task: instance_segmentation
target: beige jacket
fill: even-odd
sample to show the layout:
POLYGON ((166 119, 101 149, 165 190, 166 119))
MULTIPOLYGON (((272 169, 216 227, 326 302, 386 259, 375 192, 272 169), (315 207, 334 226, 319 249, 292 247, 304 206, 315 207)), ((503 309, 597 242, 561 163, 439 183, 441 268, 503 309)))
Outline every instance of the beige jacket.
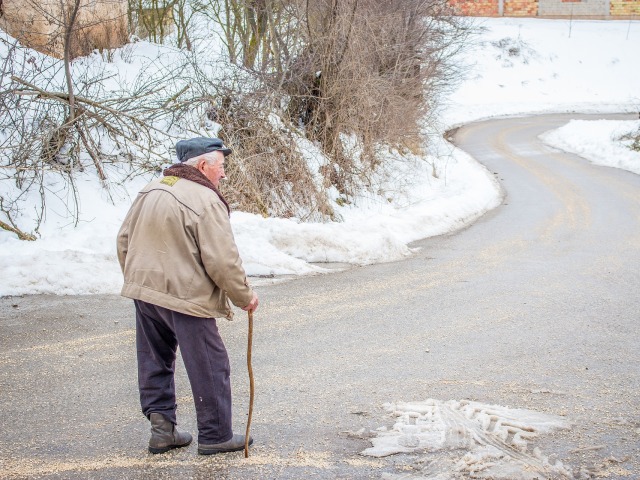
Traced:
POLYGON ((165 177, 153 181, 140 192, 131 207, 118 234, 117 243, 118 257, 124 276, 124 284, 121 294, 126 297, 140 300, 196 317, 225 317, 230 320, 233 315, 228 299, 241 309, 251 302, 253 293, 246 281, 246 277, 233 235, 226 207, 212 190, 189 180, 172 177, 165 177))

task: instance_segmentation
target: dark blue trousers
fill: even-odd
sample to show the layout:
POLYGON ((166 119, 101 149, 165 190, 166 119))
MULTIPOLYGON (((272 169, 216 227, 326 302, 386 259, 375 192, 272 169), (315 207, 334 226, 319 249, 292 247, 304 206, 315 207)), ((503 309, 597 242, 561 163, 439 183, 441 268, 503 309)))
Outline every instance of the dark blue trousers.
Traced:
POLYGON ((176 352, 179 347, 192 389, 197 417, 198 431, 198 443, 211 444, 227 441, 233 437, 231 409, 230 367, 227 351, 219 334, 215 318, 200 318, 180 313, 142 301, 134 300, 136 311, 136 336, 138 367, 138 380, 142 412, 149 418, 150 413, 160 413, 176 424, 176 400, 174 378, 176 352))

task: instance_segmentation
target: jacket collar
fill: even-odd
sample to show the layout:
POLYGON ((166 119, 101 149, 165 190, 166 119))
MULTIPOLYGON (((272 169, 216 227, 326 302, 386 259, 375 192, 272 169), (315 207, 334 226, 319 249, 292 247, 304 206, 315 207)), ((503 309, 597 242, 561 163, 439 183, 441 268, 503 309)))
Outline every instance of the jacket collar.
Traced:
POLYGON ((163 171, 163 176, 173 176, 194 182, 213 190, 223 203, 230 216, 230 209, 229 205, 217 188, 213 184, 204 174, 194 167, 180 163, 171 166, 163 171))

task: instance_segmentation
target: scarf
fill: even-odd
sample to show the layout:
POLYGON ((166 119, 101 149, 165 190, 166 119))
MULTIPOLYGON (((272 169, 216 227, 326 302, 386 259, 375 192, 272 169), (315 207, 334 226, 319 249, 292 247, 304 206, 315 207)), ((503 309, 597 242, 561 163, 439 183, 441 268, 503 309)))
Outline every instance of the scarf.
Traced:
POLYGON ((180 163, 171 166, 163 171, 163 176, 173 176, 194 182, 213 190, 226 207, 230 216, 230 208, 227 202, 219 191, 207 177, 201 172, 198 169, 191 166, 180 163))

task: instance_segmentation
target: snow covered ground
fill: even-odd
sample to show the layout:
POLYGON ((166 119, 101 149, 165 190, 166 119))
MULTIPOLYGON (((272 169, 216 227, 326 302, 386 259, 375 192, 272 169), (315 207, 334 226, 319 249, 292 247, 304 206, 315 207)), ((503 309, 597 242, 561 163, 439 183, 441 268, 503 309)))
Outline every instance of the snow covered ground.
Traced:
MULTIPOLYGON (((393 162, 379 179, 385 195, 360 198, 350 205, 334 206, 344 221, 340 223, 302 223, 286 219, 267 219, 242 212, 233 212, 231 220, 247 273, 256 276, 313 274, 328 271, 315 263, 332 262, 363 264, 396 260, 412 253, 407 244, 418 239, 455 231, 500 203, 500 189, 486 169, 436 135, 431 156, 393 162)), ((583 21, 500 18, 476 20, 484 29, 463 59, 468 66, 467 77, 449 96, 443 105, 439 135, 452 126, 490 117, 545 112, 573 112, 596 113, 640 111, 640 98, 637 86, 640 75, 640 21, 583 21)), ((115 235, 132 199, 147 180, 139 178, 121 188, 113 187, 108 197, 93 176, 78 176, 80 222, 74 226, 68 198, 53 199, 36 242, 19 241, 14 234, 0 230, 0 261, 3 265, 0 296, 42 293, 67 294, 119 293, 121 277, 115 254, 115 235)), ((591 161, 640 173, 640 154, 624 149, 618 136, 638 129, 638 122, 575 121, 543 138, 554 147, 576 152, 591 161)))
POLYGON ((546 133, 541 136, 542 140, 549 145, 565 151, 575 153, 595 164, 612 167, 625 169, 640 175, 640 152, 631 150, 628 146, 632 140, 619 140, 631 130, 636 132, 640 127, 640 120, 634 121, 623 121, 601 120, 594 121, 572 120, 563 127, 546 133))

